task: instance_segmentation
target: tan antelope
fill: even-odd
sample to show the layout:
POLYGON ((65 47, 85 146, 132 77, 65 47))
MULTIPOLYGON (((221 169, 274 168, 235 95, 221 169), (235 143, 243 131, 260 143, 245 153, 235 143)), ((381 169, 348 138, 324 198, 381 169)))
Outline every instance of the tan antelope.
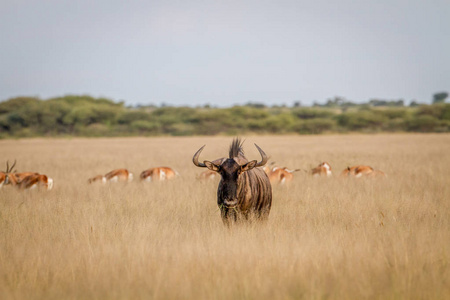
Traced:
POLYGON ((12 180, 10 179, 11 175, 11 172, 14 167, 16 163, 16 160, 14 163, 10 168, 9 163, 9 161, 8 160, 6 164, 6 168, 5 172, 0 172, 0 188, 2 188, 4 184, 5 185, 11 184, 11 181, 14 182, 12 183, 14 186, 15 181, 13 178, 12 180))
POLYGON ((109 172, 103 176, 104 175, 98 175, 88 179, 88 184, 95 183, 118 182, 131 182, 133 179, 133 174, 126 169, 116 169, 109 172))
POLYGON ((367 173, 367 177, 372 178, 383 178, 388 176, 382 171, 380 170, 372 170, 374 171, 368 174, 367 173))
POLYGON ((162 181, 174 179, 175 177, 179 175, 179 173, 173 169, 169 167, 154 167, 156 168, 151 168, 143 171, 142 173, 141 171, 140 177, 141 181, 162 181))
POLYGON ((379 170, 374 170, 372 167, 364 165, 358 165, 356 166, 348 167, 341 172, 340 176, 343 177, 353 177, 357 178, 366 177, 372 178, 379 177, 386 177, 385 173, 379 170))
POLYGON ((332 170, 330 164, 326 162, 323 162, 316 167, 312 169, 311 170, 311 175, 315 177, 326 176, 328 177, 332 175, 332 170))
POLYGON ((0 189, 2 188, 6 180, 6 173, 4 172, 0 172, 0 189))
POLYGON ((14 186, 15 184, 19 184, 27 177, 33 175, 39 175, 39 173, 35 172, 23 172, 17 173, 17 172, 15 173, 11 173, 9 178, 11 182, 13 182, 14 186))
POLYGON ((88 179, 88 182, 89 184, 94 183, 106 183, 107 181, 105 176, 101 175, 98 175, 88 179))
POLYGON ((358 178, 373 171, 373 168, 369 166, 359 165, 356 166, 348 167, 341 172, 340 176, 343 177, 354 177, 358 178), (358 170, 358 176, 355 175, 357 175, 356 171, 358 170))
POLYGON ((113 170, 104 175, 104 178, 109 182, 131 182, 133 179, 133 174, 126 169, 116 169, 114 170, 113 170))
POLYGON ((273 169, 278 168, 280 168, 275 165, 277 163, 273 161, 263 166, 263 169, 266 174, 270 174, 273 170, 273 169))
POLYGON ((294 176, 294 172, 300 171, 300 169, 291 170, 285 167, 281 168, 282 167, 275 167, 269 168, 271 167, 265 167, 264 170, 265 172, 268 176, 271 183, 272 184, 282 184, 291 182, 294 176))
POLYGON ((53 187, 53 179, 43 174, 40 174, 36 173, 25 177, 16 185, 21 189, 28 189, 43 188, 47 190, 51 190, 53 187))
POLYGON ((53 179, 43 174, 40 174, 36 172, 22 172, 18 173, 18 172, 11 173, 11 172, 16 164, 16 160, 13 165, 9 168, 9 162, 7 162, 7 168, 5 176, 4 184, 9 184, 17 187, 23 189, 33 189, 37 187, 42 188, 49 190, 53 189, 53 179))
POLYGON ((217 172, 213 171, 212 171, 208 169, 197 175, 196 178, 201 181, 210 181, 216 178, 219 178, 220 176, 217 172))

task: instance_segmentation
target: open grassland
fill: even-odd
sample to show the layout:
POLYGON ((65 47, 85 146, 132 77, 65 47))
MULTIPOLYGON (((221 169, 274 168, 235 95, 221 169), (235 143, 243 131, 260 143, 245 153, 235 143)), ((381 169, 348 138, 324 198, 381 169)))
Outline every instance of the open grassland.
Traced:
POLYGON ((253 143, 257 143, 278 164, 292 168, 308 168, 328 160, 334 172, 333 178, 313 178, 299 172, 290 186, 274 186, 272 211, 268 223, 224 228, 216 204, 217 181, 204 183, 197 182, 194 176, 202 171, 191 163, 192 156, 200 146, 207 144, 200 159, 215 159, 227 155, 231 137, 4 140, 0 142, 0 154, 3 161, 17 159, 17 171, 38 171, 52 176, 56 185, 52 191, 19 191, 10 187, 0 189, 0 294, 2 299, 334 299, 450 299, 450 135, 377 135, 248 137, 244 145, 248 159, 261 159, 253 143), (174 168, 182 175, 176 180, 159 184, 134 182, 127 184, 87 185, 87 178, 118 168, 128 168, 138 178, 140 172, 150 167, 166 165, 174 168), (338 178, 337 174, 348 165, 367 164, 388 173, 387 180, 349 180, 338 178))

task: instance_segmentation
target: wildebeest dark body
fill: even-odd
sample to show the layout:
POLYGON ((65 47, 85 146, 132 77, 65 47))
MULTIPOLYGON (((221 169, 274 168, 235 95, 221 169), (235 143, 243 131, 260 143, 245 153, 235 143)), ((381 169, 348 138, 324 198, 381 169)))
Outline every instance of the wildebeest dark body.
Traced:
POLYGON ((229 150, 229 158, 223 158, 210 162, 211 161, 198 162, 198 157, 205 146, 199 149, 192 159, 196 166, 205 167, 219 173, 221 177, 217 193, 217 202, 221 212, 222 219, 226 225, 237 221, 250 220, 266 220, 269 214, 272 202, 272 188, 268 177, 262 168, 268 159, 264 151, 255 144, 262 157, 260 162, 253 160, 249 162, 244 155, 241 139, 235 138, 232 143, 229 150))

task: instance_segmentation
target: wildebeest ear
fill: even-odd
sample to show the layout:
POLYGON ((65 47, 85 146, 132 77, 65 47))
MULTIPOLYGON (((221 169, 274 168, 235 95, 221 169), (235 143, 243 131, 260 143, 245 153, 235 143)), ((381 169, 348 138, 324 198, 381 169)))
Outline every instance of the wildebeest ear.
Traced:
POLYGON ((258 161, 254 160, 252 161, 251 161, 241 166, 241 172, 244 172, 252 169, 256 166, 257 162, 258 161))
POLYGON ((204 161, 204 163, 208 169, 209 169, 213 171, 218 172, 219 170, 219 166, 209 161, 204 161))

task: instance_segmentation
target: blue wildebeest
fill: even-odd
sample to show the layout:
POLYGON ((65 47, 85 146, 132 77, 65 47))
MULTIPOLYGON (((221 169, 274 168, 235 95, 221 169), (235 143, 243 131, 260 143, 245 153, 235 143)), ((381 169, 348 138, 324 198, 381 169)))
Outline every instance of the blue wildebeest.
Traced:
POLYGON ((267 164, 268 158, 262 149, 255 144, 262 158, 260 162, 256 160, 249 161, 245 158, 241 140, 237 138, 234 138, 229 150, 229 158, 223 158, 212 161, 199 162, 199 155, 205 146, 201 147, 195 154, 193 158, 194 165, 201 167, 205 167, 220 174, 221 180, 218 187, 217 196, 217 200, 223 222, 228 225, 236 221, 258 219, 262 220, 267 219, 270 211, 272 200, 272 188, 268 177, 262 168, 258 168, 267 164))

